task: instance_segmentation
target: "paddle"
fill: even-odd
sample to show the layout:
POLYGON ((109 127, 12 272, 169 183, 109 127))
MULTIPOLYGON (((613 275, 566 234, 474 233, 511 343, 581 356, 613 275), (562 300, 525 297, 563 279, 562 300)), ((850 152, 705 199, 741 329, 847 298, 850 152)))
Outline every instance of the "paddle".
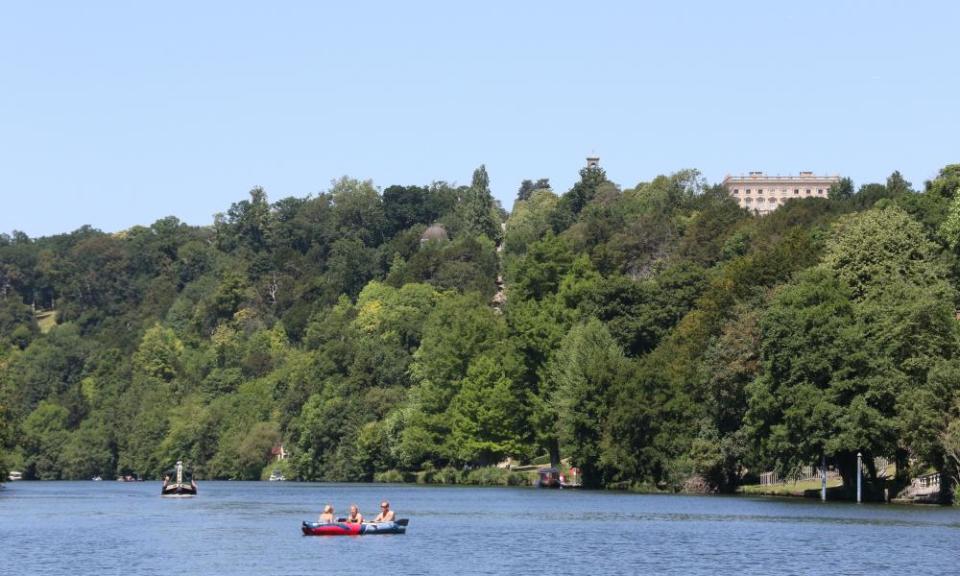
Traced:
MULTIPOLYGON (((407 527, 410 520, 405 518, 403 519, 397 519, 394 521, 397 525, 407 527)), ((339 523, 344 523, 348 520, 345 518, 338 518, 335 520, 339 523)), ((364 523, 373 523, 368 521, 364 523)))

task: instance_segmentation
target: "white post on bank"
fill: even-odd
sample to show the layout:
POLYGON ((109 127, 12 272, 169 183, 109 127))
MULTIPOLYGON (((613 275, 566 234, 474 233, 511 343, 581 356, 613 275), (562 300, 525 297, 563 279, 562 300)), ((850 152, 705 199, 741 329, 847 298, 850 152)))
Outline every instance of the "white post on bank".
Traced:
POLYGON ((826 501, 827 476, 826 461, 825 454, 822 454, 821 465, 821 500, 826 501))
POLYGON ((862 502, 862 491, 861 487, 862 481, 862 453, 858 451, 857 458, 857 502, 860 503, 862 502))

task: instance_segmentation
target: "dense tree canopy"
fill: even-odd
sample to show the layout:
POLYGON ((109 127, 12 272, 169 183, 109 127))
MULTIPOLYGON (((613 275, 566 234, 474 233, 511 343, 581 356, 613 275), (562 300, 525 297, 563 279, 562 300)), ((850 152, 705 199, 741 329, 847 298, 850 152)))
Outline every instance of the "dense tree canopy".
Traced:
POLYGON ((0 235, 0 470, 17 469, 30 478, 77 478, 124 473, 156 478, 176 459, 186 459, 203 477, 254 479, 281 465, 289 478, 359 481, 534 460, 579 467, 585 485, 678 489, 697 477, 710 489, 728 491, 763 469, 789 473, 825 458, 849 481, 858 451, 867 456, 870 486, 884 482, 872 456, 896 461, 900 478, 932 468, 960 477, 960 372, 957 322, 960 240, 960 169, 953 164, 917 192, 896 171, 884 182, 857 187, 845 178, 824 198, 794 199, 766 217, 753 216, 691 169, 621 189, 598 167, 584 168, 572 189, 560 194, 544 179, 522 182, 510 215, 494 201, 486 168, 478 167, 467 187, 445 184, 378 186, 344 176, 319 195, 271 201, 259 186, 204 227, 189 226, 172 217, 110 235, 88 227, 35 240, 19 232, 0 235), (280 445, 291 458, 276 461, 280 445))

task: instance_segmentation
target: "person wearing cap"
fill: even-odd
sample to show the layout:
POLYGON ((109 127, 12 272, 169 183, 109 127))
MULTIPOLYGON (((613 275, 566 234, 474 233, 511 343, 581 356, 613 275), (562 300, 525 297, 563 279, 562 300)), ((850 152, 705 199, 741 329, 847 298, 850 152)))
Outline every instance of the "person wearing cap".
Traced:
POLYGON ((391 511, 389 502, 384 500, 380 504, 380 513, 375 517, 374 522, 391 522, 395 520, 395 513, 392 509, 391 511))

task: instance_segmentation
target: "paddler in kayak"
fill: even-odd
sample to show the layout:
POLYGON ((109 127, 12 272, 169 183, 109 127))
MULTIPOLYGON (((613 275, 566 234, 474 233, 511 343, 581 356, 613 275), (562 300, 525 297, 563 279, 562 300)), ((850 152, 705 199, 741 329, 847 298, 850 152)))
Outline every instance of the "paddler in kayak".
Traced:
POLYGON ((360 513, 356 504, 350 505, 350 513, 346 519, 346 523, 353 524, 359 524, 363 522, 363 517, 360 513))
POLYGON ((324 507, 323 513, 319 517, 318 523, 334 523, 335 521, 334 510, 332 505, 328 504, 324 507))
POLYGON ((380 503, 380 512, 373 521, 376 523, 383 522, 393 522, 395 519, 395 512, 390 509, 390 505, 388 501, 385 500, 380 503))

